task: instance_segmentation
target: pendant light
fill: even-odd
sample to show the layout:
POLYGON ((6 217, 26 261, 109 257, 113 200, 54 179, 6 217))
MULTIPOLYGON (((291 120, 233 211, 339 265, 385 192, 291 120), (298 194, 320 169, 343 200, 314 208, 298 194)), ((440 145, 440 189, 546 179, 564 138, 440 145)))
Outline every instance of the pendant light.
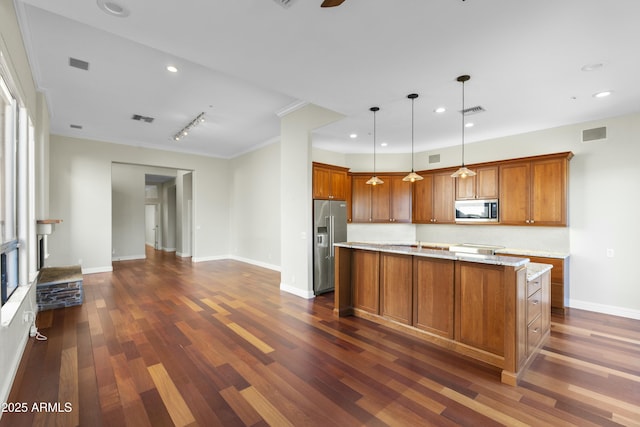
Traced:
POLYGON ((375 156, 376 152, 376 112, 379 111, 379 107, 371 107, 370 109, 373 113, 373 161, 374 159, 373 166, 373 176, 365 183, 371 185, 377 185, 385 183, 376 176, 376 160, 375 156))
POLYGON ((467 177, 474 176, 477 174, 466 167, 465 168, 464 159, 464 140, 465 120, 464 118, 465 114, 465 110, 464 83, 471 79, 469 75, 460 75, 456 80, 462 83, 462 109, 461 113, 462 119, 462 165, 456 172, 451 175, 454 178, 459 178, 463 179, 467 177))
POLYGON ((411 136, 411 171, 408 175, 403 178, 403 181, 413 182, 424 179, 423 177, 414 172, 414 166, 414 101, 419 95, 414 93, 407 95, 407 99, 411 99, 412 105, 412 110, 411 108, 412 113, 411 124, 412 129, 411 136))

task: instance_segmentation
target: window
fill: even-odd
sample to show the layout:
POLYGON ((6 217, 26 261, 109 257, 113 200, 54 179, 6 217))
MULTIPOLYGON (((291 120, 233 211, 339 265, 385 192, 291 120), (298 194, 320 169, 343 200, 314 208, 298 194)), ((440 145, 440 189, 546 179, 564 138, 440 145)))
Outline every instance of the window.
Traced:
POLYGON ((2 306, 8 300, 19 284, 19 247, 18 242, 16 186, 17 182, 17 124, 18 118, 16 101, 12 96, 2 76, 0 76, 0 265, 1 269, 0 280, 0 292, 2 306))

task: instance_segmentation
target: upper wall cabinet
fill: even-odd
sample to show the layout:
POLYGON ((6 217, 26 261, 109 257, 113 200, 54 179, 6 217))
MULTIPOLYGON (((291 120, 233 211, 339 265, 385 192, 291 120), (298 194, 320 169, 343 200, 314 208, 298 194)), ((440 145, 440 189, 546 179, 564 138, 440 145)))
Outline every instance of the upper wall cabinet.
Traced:
POLYGON ((449 170, 436 172, 419 172, 423 179, 414 183, 413 206, 413 223, 428 223, 449 224, 455 222, 454 211, 455 183, 455 179, 451 177, 453 170, 449 170))
POLYGON ((456 200, 489 199, 496 199, 499 195, 499 188, 498 184, 499 171, 498 166, 485 166, 483 167, 471 168, 476 174, 476 176, 460 179, 456 179, 456 200))
POLYGON ((568 163, 573 153, 561 153, 556 155, 542 156, 526 160, 507 162, 500 165, 500 223, 510 225, 566 226, 567 218, 568 163))
POLYGON ((348 169, 335 166, 318 163, 313 163, 313 199, 347 200, 349 192, 347 175, 348 169))
POLYGON ((377 175, 385 183, 375 186, 366 184, 371 175, 354 174, 351 178, 352 184, 351 204, 352 214, 352 222, 367 223, 406 223, 411 222, 411 184, 402 180, 404 175, 377 175))

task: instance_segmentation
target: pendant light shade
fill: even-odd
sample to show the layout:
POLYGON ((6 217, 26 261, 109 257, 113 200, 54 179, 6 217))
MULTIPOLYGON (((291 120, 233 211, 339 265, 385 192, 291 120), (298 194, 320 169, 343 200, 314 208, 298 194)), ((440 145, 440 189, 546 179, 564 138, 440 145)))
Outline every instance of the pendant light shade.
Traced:
POLYGON ((375 157, 376 149, 376 112, 379 111, 379 107, 371 107, 370 109, 373 113, 373 171, 373 176, 365 183, 371 185, 377 185, 385 183, 376 176, 376 155, 375 157))
POLYGON ((466 81, 470 80, 470 75, 463 75, 456 78, 457 81, 462 83, 462 109, 461 113, 462 121, 462 163, 460 168, 456 172, 451 175, 454 178, 459 178, 463 179, 467 177, 474 176, 476 175, 476 173, 467 168, 464 163, 464 143, 465 138, 464 134, 465 126, 465 122, 464 118, 465 114, 465 96, 464 85, 466 81))
POLYGON ((411 171, 408 175, 403 178, 403 181, 412 182, 418 181, 423 179, 423 177, 414 172, 414 166, 414 101, 419 95, 414 93, 407 95, 407 99, 411 99, 412 106, 411 110, 412 114, 411 119, 411 171))

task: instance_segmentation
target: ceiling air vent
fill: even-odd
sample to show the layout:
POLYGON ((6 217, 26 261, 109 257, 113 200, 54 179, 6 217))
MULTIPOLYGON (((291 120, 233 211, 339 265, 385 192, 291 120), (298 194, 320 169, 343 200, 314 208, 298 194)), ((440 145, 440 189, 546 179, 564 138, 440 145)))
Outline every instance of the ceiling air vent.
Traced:
POLYGON ((482 107, 480 106, 477 106, 473 107, 467 108, 461 111, 465 116, 479 113, 487 111, 482 107))
POLYGON ((587 129, 582 131, 582 142, 585 143, 597 141, 602 141, 607 139, 607 127, 600 127, 598 128, 587 129))
POLYGON ((83 126, 81 125, 74 124, 70 124, 70 128, 77 129, 83 129, 83 126))
POLYGON ((147 123, 152 123, 154 120, 154 118, 140 115, 136 114, 135 113, 132 117, 132 120, 141 121, 143 121, 147 123))
POLYGON ((87 71, 89 68, 89 62, 85 61, 71 57, 69 59, 69 66, 83 70, 87 71))
POLYGON ((429 155, 428 160, 429 164, 438 163, 440 162, 440 154, 435 154, 433 155, 429 155))

